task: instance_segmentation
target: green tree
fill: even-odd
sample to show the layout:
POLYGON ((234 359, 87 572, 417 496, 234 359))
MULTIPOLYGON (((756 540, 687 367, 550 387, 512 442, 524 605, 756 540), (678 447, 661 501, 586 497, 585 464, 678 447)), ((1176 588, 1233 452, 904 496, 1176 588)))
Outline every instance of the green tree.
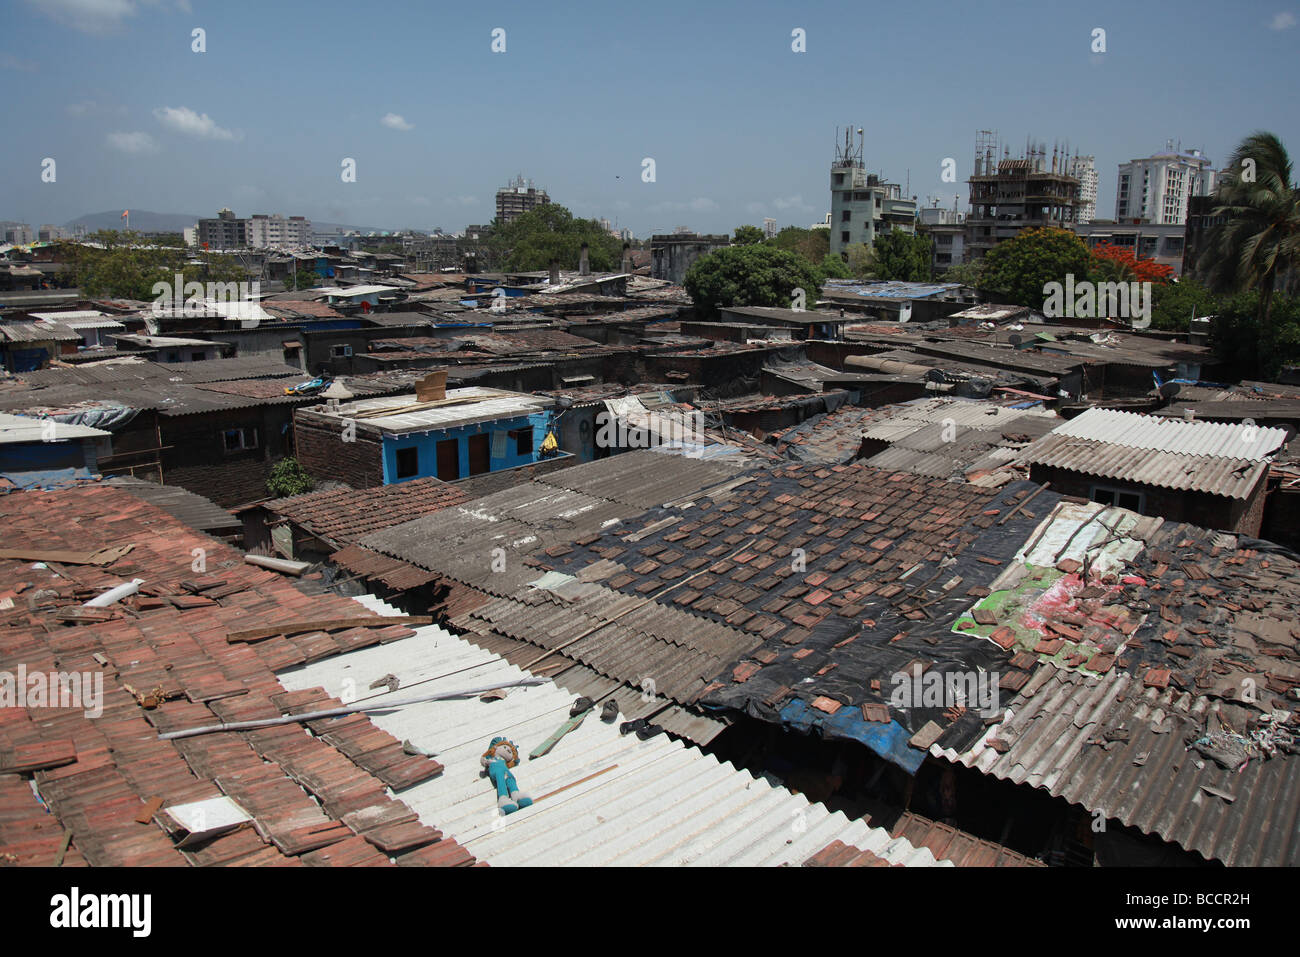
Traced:
POLYGON ((799 255, 810 263, 819 263, 829 251, 829 229, 811 229, 789 226, 779 231, 776 236, 765 241, 776 248, 799 255))
POLYGON ((953 264, 939 277, 943 282, 960 283, 973 289, 982 288, 983 260, 981 259, 965 263, 953 264))
POLYGON ((286 457, 275 464, 271 469, 266 486, 268 494, 277 498, 281 498, 304 494, 314 489, 314 481, 294 457, 286 457))
POLYGON ((856 243, 846 247, 844 253, 851 277, 857 279, 867 279, 876 278, 876 255, 873 248, 864 243, 856 243))
POLYGON ((562 268, 575 269, 579 266, 581 244, 587 242, 589 249, 589 264, 593 272, 607 272, 617 270, 621 263, 621 242, 609 233, 596 220, 576 219, 568 209, 558 204, 550 203, 538 207, 503 225, 494 221, 486 243, 494 262, 507 271, 534 271, 548 269, 552 261, 558 262, 562 268))
POLYGON ((1262 358, 1274 354, 1273 301, 1284 279, 1294 280, 1300 267, 1300 192, 1293 183, 1293 165, 1286 150, 1276 134, 1258 131, 1241 142, 1220 174, 1216 185, 1214 214, 1225 219, 1210 229, 1197 268, 1213 292, 1230 293, 1254 290, 1259 292, 1254 333, 1262 342, 1258 355, 1262 358))
POLYGON ((915 234, 895 229, 877 236, 873 244, 876 278, 888 281, 893 280, 917 282, 930 280, 932 245, 929 237, 923 234, 915 234))
POLYGON ((88 296, 106 296, 148 301, 155 299, 154 284, 164 282, 173 287, 178 273, 184 282, 244 282, 250 279, 249 271, 232 256, 171 247, 159 247, 132 232, 100 231, 88 240, 96 245, 63 242, 58 254, 59 260, 69 264, 72 282, 88 296))
POLYGON ((845 279, 856 278, 849 264, 841 257, 827 252, 820 265, 820 271, 826 278, 845 279))
POLYGON ((1153 285, 1152 328, 1160 330, 1187 332, 1190 327, 1190 320, 1193 316, 1202 317, 1217 314, 1220 310, 1221 300, 1194 278, 1185 277, 1175 282, 1153 285))
POLYGON ((737 245, 750 245, 764 241, 764 235, 761 229, 752 225, 742 225, 735 228, 733 243, 737 245))
POLYGON ((982 262, 981 287, 1002 302, 1041 309, 1046 296, 1045 285, 1051 282, 1065 283, 1067 274, 1072 274, 1077 282, 1087 280, 1092 266, 1092 258, 1085 243, 1071 231, 1055 226, 1023 231, 1015 237, 998 244, 985 255, 982 262))
POLYGON ((1267 380, 1274 379, 1282 367, 1300 362, 1300 297, 1275 292, 1271 306, 1272 335, 1267 344, 1256 334, 1263 295, 1258 288, 1221 299, 1210 332, 1209 344, 1218 359, 1226 366, 1231 378, 1242 378, 1257 375, 1267 380))
POLYGON ((795 288, 803 289, 808 300, 814 302, 824 279, 820 271, 801 256, 764 244, 724 247, 697 259, 687 271, 683 284, 698 313, 707 318, 717 317, 719 307, 740 306, 769 306, 789 308, 795 288))
POLYGON ((291 269, 283 281, 287 291, 293 291, 312 288, 318 286, 322 280, 313 267, 305 265, 300 261, 296 270, 291 269))

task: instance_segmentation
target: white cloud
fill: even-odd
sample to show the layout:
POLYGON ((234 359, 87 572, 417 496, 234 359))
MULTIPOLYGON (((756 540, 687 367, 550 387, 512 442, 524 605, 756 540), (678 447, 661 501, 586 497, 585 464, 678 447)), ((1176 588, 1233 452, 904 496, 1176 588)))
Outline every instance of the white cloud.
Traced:
POLYGON ((83 32, 97 34, 111 32, 120 26, 129 18, 134 16, 144 7, 163 9, 173 6, 187 14, 191 10, 188 0, 175 0, 174 4, 163 0, 27 0, 29 6, 43 14, 83 32))
POLYGON ((1280 31, 1288 29, 1296 25, 1297 19, 1292 13, 1284 11, 1275 14, 1268 28, 1273 31, 1280 31))
POLYGON ((476 205, 477 201, 475 197, 467 195, 463 195, 450 198, 446 201, 452 205, 466 207, 476 205))
POLYGON ((380 120, 384 125, 390 128, 403 131, 409 131, 414 129, 414 125, 407 122, 401 115, 389 112, 380 120))
POLYGON ((108 134, 107 141, 109 146, 124 153, 133 154, 151 153, 157 151, 157 145, 151 136, 144 132, 113 132, 108 134))
POLYGON ((428 197, 421 195, 408 196, 408 202, 412 205, 422 207, 427 207, 431 205, 431 201, 428 197))
POLYGON ((206 113, 200 114, 186 107, 175 108, 169 107, 161 107, 153 111, 155 117, 165 126, 177 132, 187 135, 203 138, 228 141, 240 139, 243 135, 220 127, 206 113))

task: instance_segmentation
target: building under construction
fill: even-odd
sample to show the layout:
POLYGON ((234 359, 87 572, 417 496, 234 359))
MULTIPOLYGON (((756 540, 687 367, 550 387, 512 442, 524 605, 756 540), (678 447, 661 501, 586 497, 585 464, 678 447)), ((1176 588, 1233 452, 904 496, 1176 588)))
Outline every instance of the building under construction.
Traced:
POLYGON ((967 218, 965 243, 968 259, 980 259, 994 246, 1026 229, 1054 226, 1067 227, 1077 221, 1082 200, 1080 180, 1066 171, 1072 169, 1067 146, 1054 145, 1049 159, 1046 143, 1027 140, 1022 156, 1012 158, 1008 147, 999 145, 996 131, 980 131, 977 135, 973 174, 970 179, 970 212, 967 218))

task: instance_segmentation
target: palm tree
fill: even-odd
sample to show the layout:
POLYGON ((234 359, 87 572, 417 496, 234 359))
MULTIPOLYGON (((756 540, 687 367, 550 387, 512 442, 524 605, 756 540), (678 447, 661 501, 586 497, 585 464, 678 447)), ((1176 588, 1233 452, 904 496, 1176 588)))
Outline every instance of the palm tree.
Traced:
POLYGON ((1286 149, 1275 134, 1256 131, 1241 142, 1218 179, 1214 195, 1217 201, 1212 213, 1223 220, 1211 228, 1198 265, 1209 287, 1215 292, 1228 293, 1255 289, 1260 293, 1257 315, 1260 359, 1271 353, 1270 315, 1275 292, 1294 283, 1300 263, 1300 192, 1293 182, 1293 166, 1286 149))

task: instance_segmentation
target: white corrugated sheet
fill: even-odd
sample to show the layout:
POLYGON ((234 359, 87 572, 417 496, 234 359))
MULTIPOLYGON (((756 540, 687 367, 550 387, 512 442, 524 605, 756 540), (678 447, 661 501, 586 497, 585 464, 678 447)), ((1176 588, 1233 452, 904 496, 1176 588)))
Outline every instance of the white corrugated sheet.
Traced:
MULTIPOLYGON (((936 861, 930 851, 822 806, 662 734, 644 742, 591 714, 547 755, 535 760, 524 758, 514 770, 518 784, 538 802, 507 817, 497 811, 493 786, 481 773, 479 758, 494 736, 507 736, 527 754, 566 721, 574 697, 551 684, 511 690, 506 698, 492 702, 469 699, 435 702, 370 714, 374 725, 433 754, 446 768, 440 776, 402 791, 400 797, 427 824, 437 827, 492 865, 799 865, 836 839, 872 852, 891 862, 917 866, 952 865, 936 861), (542 796, 579 781, 556 795, 542 796)), ((281 683, 292 690, 319 686, 338 696, 349 678, 362 697, 374 680, 393 674, 402 680, 396 698, 420 692, 492 685, 522 678, 525 672, 435 626, 417 628, 415 637, 348 653, 280 673, 281 683)), ((396 610, 371 595, 356 600, 384 615, 396 610)))
MULTIPOLYGON (((357 421, 394 433, 423 430, 440 430, 471 422, 521 417, 541 412, 551 406, 551 400, 500 390, 474 386, 446 391, 447 404, 405 413, 372 415, 357 421)), ((346 405, 338 415, 351 416, 361 413, 381 413, 386 409, 396 409, 416 404, 417 400, 409 394, 360 401, 346 405)))
POLYGON ((1110 445, 1187 455, 1223 457, 1254 462, 1264 461, 1286 443, 1286 432, 1282 429, 1198 421, 1191 422, 1111 409, 1090 409, 1059 427, 1052 434, 1100 441, 1110 445))

